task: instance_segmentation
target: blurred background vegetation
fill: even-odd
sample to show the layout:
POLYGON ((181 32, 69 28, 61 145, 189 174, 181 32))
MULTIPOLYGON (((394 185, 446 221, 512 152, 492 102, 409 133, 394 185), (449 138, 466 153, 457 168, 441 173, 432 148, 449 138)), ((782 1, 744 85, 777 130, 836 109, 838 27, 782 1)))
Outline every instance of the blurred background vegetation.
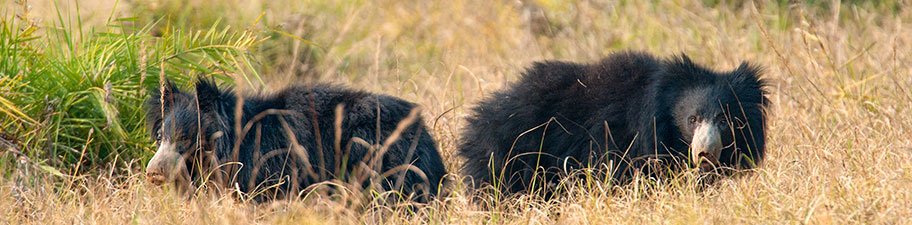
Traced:
MULTIPOLYGON (((718 34, 701 32, 697 26, 714 23, 661 24, 656 20, 633 19, 620 15, 624 8, 649 7, 653 10, 669 10, 668 5, 697 5, 716 9, 720 20, 732 20, 733 11, 750 10, 744 2, 719 0, 655 2, 644 5, 628 1, 609 2, 540 0, 512 1, 488 1, 458 0, 439 2, 429 1, 367 0, 246 0, 198 1, 191 0, 43 1, 5 0, 0 9, 0 135, 3 163, 10 166, 16 157, 24 156, 56 174, 73 174, 91 171, 100 166, 138 168, 136 161, 150 157, 153 147, 143 125, 142 102, 164 76, 187 87, 198 73, 237 83, 242 89, 256 91, 295 80, 361 83, 368 89, 377 89, 394 94, 410 93, 420 95, 417 85, 398 85, 397 90, 384 90, 380 85, 388 83, 416 82, 415 76, 454 76, 459 93, 448 107, 464 104, 463 82, 475 82, 480 89, 484 80, 467 71, 502 73, 484 65, 521 67, 533 59, 560 59, 593 60, 618 49, 661 49, 658 54, 684 51, 699 56, 731 43, 712 43, 718 34), (669 37, 668 26, 691 29, 691 37, 669 37), (703 48, 682 45, 695 42, 706 42, 703 48), (616 27, 624 33, 600 27, 616 27)), ((867 10, 894 16, 909 4, 904 1, 792 1, 755 1, 757 10, 772 17, 757 22, 772 29, 790 30, 808 15, 848 17, 854 14, 840 11, 867 10)), ((759 30, 751 29, 745 44, 759 51, 765 44, 759 30)), ((691 12, 671 7, 687 23, 691 12)), ((699 57, 711 63, 728 58, 699 57)), ((748 18, 740 25, 755 26, 748 18)))

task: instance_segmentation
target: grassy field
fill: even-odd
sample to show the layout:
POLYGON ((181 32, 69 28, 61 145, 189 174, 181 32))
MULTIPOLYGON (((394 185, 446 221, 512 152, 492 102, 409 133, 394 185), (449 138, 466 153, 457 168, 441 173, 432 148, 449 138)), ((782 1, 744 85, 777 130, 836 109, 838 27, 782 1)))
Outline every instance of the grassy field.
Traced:
POLYGON ((912 1, 778 3, 762 1, 735 3, 727 1, 568 1, 546 0, 514 1, 455 0, 447 1, 226 0, 214 3, 200 0, 130 1, 95 0, 75 1, 2 1, 0 40, 0 206, 3 224, 252 224, 616 224, 907 224, 912 212, 912 96, 912 1), (720 70, 733 69, 744 60, 763 65, 771 94, 767 159, 750 175, 724 181, 700 191, 692 173, 661 181, 642 180, 623 188, 586 180, 573 180, 559 200, 545 201, 530 196, 507 199, 470 192, 458 181, 451 187, 453 196, 416 208, 400 208, 315 195, 300 201, 253 204, 205 194, 187 200, 147 182, 141 172, 153 149, 137 107, 162 76, 186 83, 200 73, 236 83, 243 92, 271 91, 293 81, 342 83, 354 88, 393 95, 420 104, 442 152, 447 168, 458 178, 462 159, 456 155, 456 142, 469 106, 518 77, 520 72, 534 61, 551 59, 587 62, 623 49, 645 50, 664 57, 684 52, 698 62, 720 70), (486 208, 472 202, 471 198, 482 198, 486 208))

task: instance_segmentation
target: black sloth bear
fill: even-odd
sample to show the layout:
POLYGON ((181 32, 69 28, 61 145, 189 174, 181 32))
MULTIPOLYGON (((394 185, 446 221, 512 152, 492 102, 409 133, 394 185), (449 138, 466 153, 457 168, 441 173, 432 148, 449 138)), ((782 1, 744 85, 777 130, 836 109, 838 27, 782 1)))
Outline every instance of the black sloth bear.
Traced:
POLYGON ((395 190, 419 202, 425 202, 438 194, 446 172, 434 141, 418 115, 415 104, 394 97, 355 91, 327 84, 291 86, 274 94, 263 96, 239 96, 229 89, 221 90, 211 81, 201 79, 196 84, 196 93, 182 91, 169 81, 147 102, 146 113, 149 128, 158 146, 158 150, 147 165, 147 177, 154 184, 172 182, 181 187, 192 187, 206 178, 237 189, 258 201, 296 196, 313 184, 329 180, 360 181, 363 187, 371 186, 380 191, 395 190))
POLYGON ((764 80, 759 77, 760 69, 747 63, 730 72, 718 72, 695 64, 685 55, 663 60, 646 53, 628 51, 613 53, 597 63, 585 65, 573 63, 550 61, 537 63, 525 72, 519 80, 478 104, 468 118, 460 144, 460 155, 467 159, 464 171, 472 178, 476 188, 491 185, 507 194, 550 186, 574 169, 591 168, 612 179, 623 180, 635 172, 655 175, 656 170, 683 168, 689 164, 707 171, 716 168, 752 169, 764 156, 766 107, 769 103, 764 80))

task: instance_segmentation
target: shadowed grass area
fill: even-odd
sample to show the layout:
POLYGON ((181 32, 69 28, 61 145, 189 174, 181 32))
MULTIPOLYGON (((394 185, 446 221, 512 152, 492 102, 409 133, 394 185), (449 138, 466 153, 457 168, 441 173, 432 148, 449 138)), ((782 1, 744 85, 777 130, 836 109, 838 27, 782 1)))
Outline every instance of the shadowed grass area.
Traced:
MULTIPOLYGON (((603 224, 624 223, 715 224, 850 223, 883 224, 902 223, 912 212, 912 112, 912 26, 910 1, 851 2, 819 1, 807 3, 704 1, 507 1, 287 1, 202 1, 118 2, 119 11, 64 7, 61 14, 33 13, 18 19, 23 10, 14 2, 3 2, 3 28, 0 32, 0 146, 4 176, 0 188, 0 210, 7 212, 3 223, 80 223, 301 224, 405 224, 422 223, 445 224, 603 224), (546 59, 592 61, 620 49, 646 50, 662 56, 685 52, 697 62, 719 69, 734 69, 743 59, 762 65, 771 84, 768 157, 755 171, 742 177, 722 180, 708 189, 698 185, 699 175, 684 173, 667 180, 640 179, 622 188, 587 177, 563 182, 561 197, 548 202, 529 195, 511 198, 467 191, 467 184, 453 182, 453 196, 418 208, 398 208, 372 203, 353 208, 346 196, 311 195, 302 200, 254 205, 204 193, 186 200, 147 182, 140 172, 153 147, 136 113, 139 100, 146 98, 161 74, 185 82, 197 73, 214 74, 245 87, 257 87, 261 77, 268 91, 298 80, 342 83, 360 89, 397 96, 420 104, 448 168, 459 181, 461 161, 455 147, 468 106, 514 79, 534 61, 546 59), (206 45, 231 47, 193 51, 206 45), (74 14, 88 19, 80 25, 74 14)), ((34 3, 36 12, 52 8, 34 3)))

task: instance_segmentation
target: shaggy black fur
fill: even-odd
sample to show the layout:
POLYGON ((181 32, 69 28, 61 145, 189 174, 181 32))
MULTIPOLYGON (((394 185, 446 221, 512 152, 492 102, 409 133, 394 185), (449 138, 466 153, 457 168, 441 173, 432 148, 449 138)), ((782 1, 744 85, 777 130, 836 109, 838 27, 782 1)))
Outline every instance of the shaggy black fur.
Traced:
POLYGON ((220 90, 213 82, 200 79, 196 84, 196 93, 182 91, 169 81, 164 85, 162 94, 156 94, 147 101, 146 116, 151 133, 159 145, 176 144, 175 150, 181 155, 174 168, 163 168, 177 175, 168 175, 168 181, 183 180, 193 183, 200 181, 200 174, 214 174, 224 178, 223 183, 249 194, 259 193, 255 199, 260 200, 295 196, 302 190, 315 183, 336 179, 348 182, 365 178, 363 185, 372 184, 381 191, 396 189, 407 195, 412 194, 419 201, 425 201, 437 194, 447 173, 434 141, 417 113, 414 121, 399 132, 394 132, 400 123, 406 120, 416 105, 395 97, 361 92, 325 84, 292 86, 267 96, 239 96, 230 90, 220 90), (336 129, 336 105, 343 105, 341 129, 336 129), (398 135, 397 141, 388 144, 390 137, 398 135))
POLYGON ((484 100, 473 109, 460 141, 460 155, 467 159, 464 172, 472 178, 476 188, 492 184, 505 193, 515 193, 551 185, 573 169, 594 168, 614 179, 628 178, 634 171, 641 171, 645 161, 658 161, 668 169, 682 164, 669 162, 689 162, 688 149, 693 133, 693 122, 706 120, 724 129, 720 137, 724 147, 719 158, 719 166, 730 168, 752 168, 764 157, 765 109, 769 103, 764 88, 765 82, 759 78, 760 69, 745 62, 734 71, 720 73, 695 64, 685 55, 662 60, 642 52, 617 52, 596 63, 587 65, 565 62, 549 61, 536 63, 515 82, 484 100))

